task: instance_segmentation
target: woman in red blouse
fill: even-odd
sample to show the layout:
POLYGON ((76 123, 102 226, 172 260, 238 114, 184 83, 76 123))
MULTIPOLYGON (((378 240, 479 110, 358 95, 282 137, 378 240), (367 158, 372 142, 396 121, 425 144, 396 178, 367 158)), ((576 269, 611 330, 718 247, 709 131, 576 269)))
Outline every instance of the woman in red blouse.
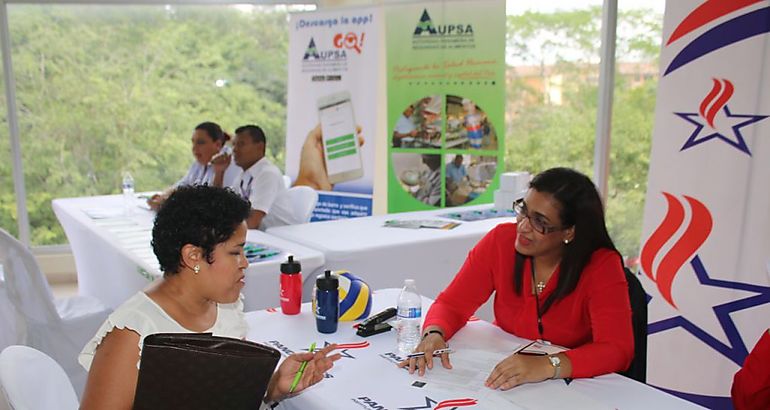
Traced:
POLYGON ((770 365, 770 329, 764 333, 751 352, 746 358, 743 366, 734 376, 731 394, 734 407, 737 410, 766 409, 770 408, 770 365))
MULTIPOLYGON (((579 172, 565 168, 554 168, 537 175, 532 181, 524 199, 516 202, 517 224, 500 224, 486 235, 470 252, 464 264, 450 285, 440 294, 428 312, 423 328, 423 340, 415 350, 426 352, 426 356, 402 362, 400 366, 409 366, 410 373, 417 369, 420 375, 433 366, 432 351, 447 347, 447 342, 466 322, 469 317, 494 293, 495 324, 508 332, 527 339, 541 339, 570 349, 554 356, 532 356, 512 354, 497 364, 486 381, 487 387, 506 390, 523 383, 537 382, 552 378, 571 378, 588 377, 626 370, 631 362, 634 352, 630 301, 621 260, 606 229, 602 204, 596 188, 589 178, 579 172)), ((445 368, 452 368, 448 354, 443 354, 440 361, 445 368)))

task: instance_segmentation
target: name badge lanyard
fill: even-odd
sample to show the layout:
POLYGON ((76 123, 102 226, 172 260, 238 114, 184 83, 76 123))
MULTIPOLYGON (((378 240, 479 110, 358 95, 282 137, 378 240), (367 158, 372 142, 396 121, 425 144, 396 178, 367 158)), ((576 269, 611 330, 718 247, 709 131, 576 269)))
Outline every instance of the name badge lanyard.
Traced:
POLYGON ((201 170, 201 172, 194 178, 193 185, 207 185, 206 177, 208 169, 208 165, 205 165, 201 170))
POLYGON ((534 290, 536 305, 537 322, 539 335, 539 339, 544 342, 543 333, 544 333, 542 319, 542 314, 539 301, 539 294, 536 287, 535 282, 535 275, 534 260, 531 260, 531 265, 532 285, 534 290))
POLYGON ((240 184, 240 190, 243 197, 243 198, 248 200, 250 197, 251 190, 252 188, 251 184, 253 180, 254 176, 252 175, 251 174, 248 183, 246 183, 246 187, 244 190, 244 184, 245 180, 241 179, 240 184))

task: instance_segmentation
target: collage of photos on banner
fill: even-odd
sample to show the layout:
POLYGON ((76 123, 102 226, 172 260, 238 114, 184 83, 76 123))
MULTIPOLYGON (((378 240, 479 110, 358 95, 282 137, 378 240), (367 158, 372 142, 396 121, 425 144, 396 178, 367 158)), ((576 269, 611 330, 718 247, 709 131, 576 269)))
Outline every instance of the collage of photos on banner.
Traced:
POLYGON ((392 160, 393 168, 404 190, 417 200, 431 206, 458 206, 466 204, 485 192, 497 172, 497 161, 498 137, 485 112, 470 99, 452 95, 432 95, 420 99, 405 107, 395 124, 392 139, 392 160), (410 148, 418 152, 410 153, 410 148))

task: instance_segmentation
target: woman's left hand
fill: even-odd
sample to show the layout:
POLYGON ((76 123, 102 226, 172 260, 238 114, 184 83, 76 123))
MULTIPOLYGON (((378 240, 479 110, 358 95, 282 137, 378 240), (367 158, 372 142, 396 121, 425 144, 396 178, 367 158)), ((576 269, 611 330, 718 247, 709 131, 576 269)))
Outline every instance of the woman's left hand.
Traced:
POLYGON ((526 383, 539 382, 553 377, 555 371, 547 356, 531 356, 519 354, 512 354, 497 364, 485 382, 485 386, 495 389, 508 390, 518 385, 526 383))
POLYGON ((342 356, 338 353, 333 355, 327 356, 332 350, 336 349, 336 344, 331 344, 313 353, 296 353, 291 355, 284 360, 273 375, 269 384, 266 396, 266 400, 272 401, 279 400, 288 395, 295 377, 303 362, 308 362, 299 381, 292 394, 296 393, 321 381, 324 377, 324 373, 333 368, 333 363, 342 356))

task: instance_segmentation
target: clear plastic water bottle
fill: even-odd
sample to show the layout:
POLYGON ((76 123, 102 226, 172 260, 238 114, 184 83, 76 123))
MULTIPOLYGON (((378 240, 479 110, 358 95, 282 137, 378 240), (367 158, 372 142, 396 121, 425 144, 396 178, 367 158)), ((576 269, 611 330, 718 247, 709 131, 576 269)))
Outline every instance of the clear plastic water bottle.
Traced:
POLYGON ((135 189, 134 180, 132 176, 129 172, 124 172, 122 182, 122 187, 124 207, 124 211, 127 216, 131 215, 133 208, 135 204, 135 199, 134 195, 135 189))
POLYGON ((398 298, 397 305, 398 326, 397 345, 399 353, 404 354, 412 353, 420 341, 421 313, 421 298, 418 292, 413 279, 405 279, 404 286, 398 298))

